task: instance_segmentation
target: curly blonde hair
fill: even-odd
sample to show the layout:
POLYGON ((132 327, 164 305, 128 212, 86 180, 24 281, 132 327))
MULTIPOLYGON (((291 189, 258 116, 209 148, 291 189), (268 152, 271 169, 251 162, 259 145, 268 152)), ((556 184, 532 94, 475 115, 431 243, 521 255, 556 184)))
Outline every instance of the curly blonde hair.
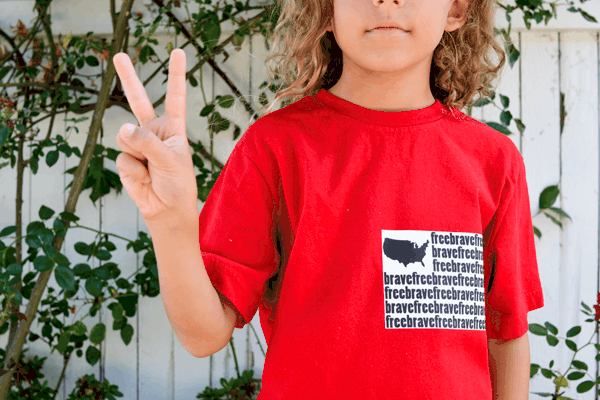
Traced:
MULTIPOLYGON (((277 101, 281 99, 283 108, 305 96, 315 95, 322 89, 329 89, 337 83, 342 73, 342 52, 332 32, 326 30, 333 15, 333 0, 276 0, 272 13, 280 12, 272 37, 277 51, 264 61, 272 83, 281 78, 284 82, 279 85, 270 85, 277 89, 275 99, 262 116, 269 114, 277 101), (273 70, 272 63, 275 58, 280 58, 273 70)), ((476 94, 480 95, 478 101, 491 95, 498 85, 491 87, 491 83, 497 76, 505 64, 506 58, 504 50, 495 40, 494 18, 496 9, 496 0, 471 0, 467 12, 467 20, 463 26, 451 32, 444 31, 442 39, 434 51, 432 60, 430 76, 430 87, 433 95, 452 112, 452 106, 458 110, 476 103, 470 103, 476 94), (499 63, 495 66, 489 56, 490 47, 499 56, 499 63)), ((262 102, 263 106, 258 113, 267 106, 268 102, 262 102)))

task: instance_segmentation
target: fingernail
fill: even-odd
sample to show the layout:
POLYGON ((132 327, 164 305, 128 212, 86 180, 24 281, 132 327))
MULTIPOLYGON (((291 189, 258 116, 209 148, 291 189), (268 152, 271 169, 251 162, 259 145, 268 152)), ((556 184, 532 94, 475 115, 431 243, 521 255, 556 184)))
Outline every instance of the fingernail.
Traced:
POLYGON ((131 137, 135 131, 135 126, 131 124, 126 124, 125 131, 125 133, 127 137, 131 137))

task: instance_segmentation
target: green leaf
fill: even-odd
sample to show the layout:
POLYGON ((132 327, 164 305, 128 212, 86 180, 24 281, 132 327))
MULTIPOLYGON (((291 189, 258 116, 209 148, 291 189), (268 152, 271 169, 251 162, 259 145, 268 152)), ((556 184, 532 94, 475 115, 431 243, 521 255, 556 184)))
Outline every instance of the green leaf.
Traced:
POLYGON ((92 249, 90 248, 92 247, 87 244, 83 242, 77 242, 74 246, 76 252, 82 255, 91 255, 92 249))
POLYGON ((492 100, 488 97, 484 97, 482 98, 481 98, 474 103, 473 102, 473 107, 482 107, 492 102, 492 100))
POLYGON ((535 323, 531 323, 530 325, 529 323, 529 331, 534 334, 541 336, 543 336, 547 335, 547 331, 545 327, 539 324, 535 323))
POLYGON ((143 46, 138 57, 140 61, 144 64, 146 64, 147 60, 150 55, 155 55, 155 53, 153 49, 150 45, 146 44, 147 45, 143 46))
POLYGON ((2 147, 8 138, 9 138, 11 130, 8 129, 10 129, 9 127, 5 125, 0 127, 0 147, 2 147))
POLYGON ((110 279, 111 276, 110 271, 106 264, 94 269, 94 275, 98 277, 98 278, 102 280, 106 280, 110 279))
POLYGON ((44 205, 42 205, 39 210, 38 213, 41 219, 43 220, 47 220, 53 216, 55 212, 51 209, 47 207, 44 205))
POLYGON ((546 336, 547 342, 550 346, 555 347, 559 342, 559 340, 554 336, 549 334, 549 335, 546 336))
POLYGON ((81 219, 72 213, 67 211, 64 211, 59 214, 62 219, 66 221, 68 221, 75 222, 81 219))
POLYGON ((92 296, 97 297, 101 297, 102 293, 102 282, 97 277, 93 276, 87 279, 86 280, 85 287, 89 294, 90 293, 92 296))
MULTIPOLYGON (((54 239, 54 234, 52 230, 45 228, 44 229, 44 230, 38 233, 38 235, 43 243, 44 244, 48 247, 52 247, 52 242, 54 239)), ((54 257, 55 256, 51 257, 54 258, 54 257)))
POLYGON ((48 323, 45 323, 41 330, 42 336, 50 339, 52 334, 52 325, 48 323))
POLYGON ((512 68, 518 59, 520 54, 519 50, 517 50, 515 46, 512 43, 505 47, 506 52, 509 56, 509 64, 511 68, 512 68))
POLYGON ((505 109, 509 107, 509 99, 508 97, 501 94, 499 94, 500 98, 501 98, 501 102, 502 104, 505 109))
POLYGON ((82 263, 75 265, 73 268, 75 275, 80 276, 81 276, 90 271, 91 271, 91 269, 89 265, 84 263, 82 263))
POLYGON ((51 269, 54 265, 54 261, 45 256, 39 256, 34 259, 33 265, 34 264, 35 269, 40 272, 44 272, 51 269))
POLYGON ((28 235, 25 240, 25 241, 29 247, 36 249, 42 247, 42 243, 40 239, 36 236, 32 235, 28 235))
POLYGON ((545 215, 549 218, 562 229, 562 222, 560 221, 548 212, 544 210, 543 213, 545 215))
POLYGON ((557 185, 553 185, 545 188, 541 193, 539 199, 539 209, 545 209, 551 207, 555 202, 557 197, 560 192, 557 185))
POLYGON ((197 87, 198 85, 198 81, 194 78, 196 77, 190 76, 189 79, 189 81, 192 87, 197 87))
POLYGON ((123 315, 123 311, 124 311, 122 306, 120 303, 116 302, 117 303, 111 303, 110 307, 112 312, 113 319, 116 321, 120 321, 124 317, 123 315))
POLYGON ((578 335, 581 331, 581 326, 575 326, 569 330, 566 334, 567 337, 573 337, 578 335))
POLYGON ((55 218, 54 222, 53 223, 53 228, 55 231, 57 236, 65 236, 66 234, 65 224, 64 224, 60 218, 55 218))
POLYGON ((576 390, 577 390, 578 393, 584 393, 590 390, 594 387, 595 383, 596 382, 591 381, 587 380, 589 381, 585 381, 578 385, 576 390))
POLYGON ((87 332, 87 327, 82 321, 78 320, 72 326, 71 330, 74 335, 81 336, 86 334, 87 332))
POLYGON ((44 223, 40 221, 34 221, 30 223, 29 223, 26 229, 27 234, 34 234, 34 235, 44 231, 46 228, 44 223))
MULTIPOLYGON (((244 35, 238 34, 234 34, 234 37, 232 38, 232 42, 234 46, 234 47, 238 48, 243 44, 245 37, 244 35)), ((266 83, 262 84, 266 87, 266 83)), ((261 86, 261 87, 262 88, 264 86, 261 86)))
POLYGON ((575 352, 576 350, 577 352, 577 347, 575 343, 572 341, 568 339, 566 339, 565 342, 568 348, 575 352))
POLYGON ((571 220, 572 220, 570 216, 560 208, 554 207, 550 207, 548 208, 554 211, 560 215, 564 217, 569 218, 571 220))
POLYGON ((50 167, 52 167, 58 160, 59 156, 59 152, 56 150, 51 150, 53 151, 49 151, 46 156, 46 164, 50 167))
POLYGON ((159 23, 162 19, 162 15, 159 15, 154 21, 148 33, 148 36, 152 36, 158 27, 159 25, 159 23))
POLYGON ((516 122, 517 127, 521 134, 524 132, 525 128, 525 126, 520 119, 516 118, 514 118, 515 124, 516 122))
POLYGON ((134 332, 132 325, 128 324, 121 329, 121 337, 124 343, 127 345, 130 343, 134 332))
POLYGON ((92 56, 90 55, 85 58, 86 63, 91 66, 94 67, 99 65, 99 63, 98 59, 94 56, 92 56))
POLYGON ((207 50, 213 49, 216 45, 220 37, 221 33, 221 28, 218 15, 214 12, 208 12, 205 17, 205 19, 201 25, 200 37, 205 46, 207 50))
POLYGON ((551 370, 544 368, 542 368, 541 371, 542 375, 547 378, 550 379, 555 376, 551 370))
POLYGON ((578 369, 587 371, 588 369, 588 368, 587 364, 579 360, 573 360, 572 363, 573 366, 578 369))
POLYGON ((9 235, 17 231, 17 227, 13 225, 12 226, 8 226, 2 229, 2 231, 0 231, 0 237, 8 236, 9 235))
POLYGON ((5 67, 0 70, 0 80, 4 78, 4 76, 6 76, 10 70, 11 69, 9 69, 5 67))
POLYGON ((506 111, 502 111, 500 118, 502 123, 507 126, 509 125, 512 119, 512 115, 510 111, 504 110, 506 111))
POLYGON ((62 355, 66 351, 71 335, 69 331, 66 331, 62 332, 59 338, 58 343, 56 347, 56 348, 62 355))
POLYGON ((34 175, 37 174, 38 168, 38 157, 32 156, 30 159, 30 163, 29 163, 31 170, 34 175))
POLYGON ((529 377, 532 378, 540 370, 540 366, 536 364, 532 363, 529 366, 529 377))
POLYGON ((556 377, 553 381, 554 384, 559 387, 568 387, 568 380, 561 376, 558 377, 556 377))
POLYGON ((202 117, 204 117, 208 115, 212 112, 215 107, 215 105, 213 104, 208 104, 201 110, 200 115, 202 117))
POLYGON ((138 299, 138 293, 129 293, 127 294, 120 294, 118 298, 117 297, 118 302, 122 305, 125 311, 125 315, 129 317, 133 317, 136 312, 136 306, 138 299))
POLYGON ((73 290, 76 288, 75 279, 75 275, 73 271, 68 267, 59 265, 55 270, 55 278, 58 284, 65 290, 73 290))
POLYGON ((566 376, 568 380, 578 380, 586 376, 584 372, 576 371, 575 371, 566 376))
POLYGON ((558 334, 558 330, 554 325, 549 322, 545 322, 545 326, 552 334, 556 335, 558 334))
POLYGON ((588 21, 592 22, 597 23, 597 20, 591 15, 586 12, 582 9, 578 9, 578 10, 584 18, 585 19, 588 21))
POLYGON ((103 249, 99 249, 96 254, 96 257, 100 260, 105 261, 109 260, 112 256, 107 250, 103 249))
POLYGON ((485 124, 498 131, 506 135, 507 135, 511 134, 510 130, 509 130, 504 126, 498 123, 494 122, 485 122, 485 124))
POLYGON ((6 269, 7 273, 9 273, 9 275, 21 275, 22 271, 22 265, 19 263, 11 263, 6 269))
POLYGON ((90 365, 94 366, 98 361, 100 357, 100 351, 95 347, 91 345, 87 348, 86 352, 85 357, 86 355, 86 360, 90 365))
POLYGON ((90 333, 90 341, 96 345, 98 345, 105 339, 106 327, 104 323, 97 323, 92 329, 90 333))
POLYGON ((234 130, 233 140, 237 140, 240 135, 241 131, 241 129, 236 123, 234 130))
POLYGON ((235 100, 233 96, 231 95, 227 95, 223 96, 220 96, 218 99, 219 106, 223 108, 230 108, 233 104, 235 100))
POLYGON ((123 318, 120 320, 113 320, 113 330, 116 331, 122 329, 127 323, 127 318, 123 318))

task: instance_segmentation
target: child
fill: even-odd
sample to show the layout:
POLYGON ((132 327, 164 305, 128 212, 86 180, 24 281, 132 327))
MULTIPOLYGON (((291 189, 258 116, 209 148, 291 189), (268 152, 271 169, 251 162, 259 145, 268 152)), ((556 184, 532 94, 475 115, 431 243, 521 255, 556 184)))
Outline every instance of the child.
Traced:
POLYGON ((200 213, 200 247, 207 272, 223 302, 237 312, 236 328, 242 328, 259 311, 260 321, 268 346, 259 399, 492 399, 488 358, 487 338, 515 339, 528 333, 527 312, 543 306, 523 158, 511 139, 459 111, 477 92, 489 94, 484 87, 504 65, 505 55, 493 37, 494 0, 333 0, 306 0, 301 5, 286 1, 274 36, 281 46, 281 74, 289 87, 278 93, 277 98, 291 97, 294 103, 257 119, 238 142, 200 213), (491 49, 501 57, 500 65, 494 67, 486 58, 491 49), (402 29, 373 30, 380 25, 402 29))
POLYGON ((263 116, 251 125, 237 143, 193 225, 193 202, 179 198, 196 195, 189 153, 176 156, 165 149, 186 153, 178 141, 185 139, 185 68, 183 51, 175 50, 171 56, 166 112, 176 122, 164 132, 156 127, 169 124, 168 118, 155 120, 127 57, 115 56, 115 64, 132 108, 147 135, 117 138, 123 152, 116 161, 125 187, 140 208, 154 242, 165 309, 180 341, 192 354, 205 357, 225 347, 235 326, 241 329, 257 312, 268 345, 259 400, 287 399, 492 399, 487 339, 515 339, 527 334, 527 312, 544 306, 538 271, 524 161, 511 139, 459 111, 478 93, 488 95, 487 85, 504 65, 504 52, 493 39, 494 0, 305 0, 297 4, 291 0, 284 5, 274 39, 282 48, 281 74, 289 86, 275 98, 291 98, 293 104, 263 116), (491 49, 502 58, 495 67, 486 58, 491 49), (188 239, 197 233, 202 256, 188 239), (226 335, 208 352, 206 342, 226 335), (226 317, 216 310, 220 297, 226 317), (148 152, 148 171, 141 162, 148 152), (379 26, 394 26, 394 30, 374 29, 379 26))

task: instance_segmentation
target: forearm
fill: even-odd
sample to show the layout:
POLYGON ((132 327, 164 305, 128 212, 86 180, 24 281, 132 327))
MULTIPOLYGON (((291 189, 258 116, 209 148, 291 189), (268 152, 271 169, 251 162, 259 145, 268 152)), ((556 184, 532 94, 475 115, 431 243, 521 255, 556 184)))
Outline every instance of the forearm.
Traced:
POLYGON ((488 339, 488 347, 489 363, 493 396, 493 400, 529 400, 530 366, 530 349, 527 331, 521 338, 514 339, 503 341, 499 339, 488 339))
POLYGON ((211 353, 222 340, 221 337, 226 330, 225 312, 217 293, 209 278, 204 265, 199 245, 198 214, 190 213, 188 219, 192 221, 189 225, 166 229, 151 223, 147 224, 154 247, 157 262, 161 295, 170 324, 179 340, 189 353, 198 357, 203 357, 211 353))

